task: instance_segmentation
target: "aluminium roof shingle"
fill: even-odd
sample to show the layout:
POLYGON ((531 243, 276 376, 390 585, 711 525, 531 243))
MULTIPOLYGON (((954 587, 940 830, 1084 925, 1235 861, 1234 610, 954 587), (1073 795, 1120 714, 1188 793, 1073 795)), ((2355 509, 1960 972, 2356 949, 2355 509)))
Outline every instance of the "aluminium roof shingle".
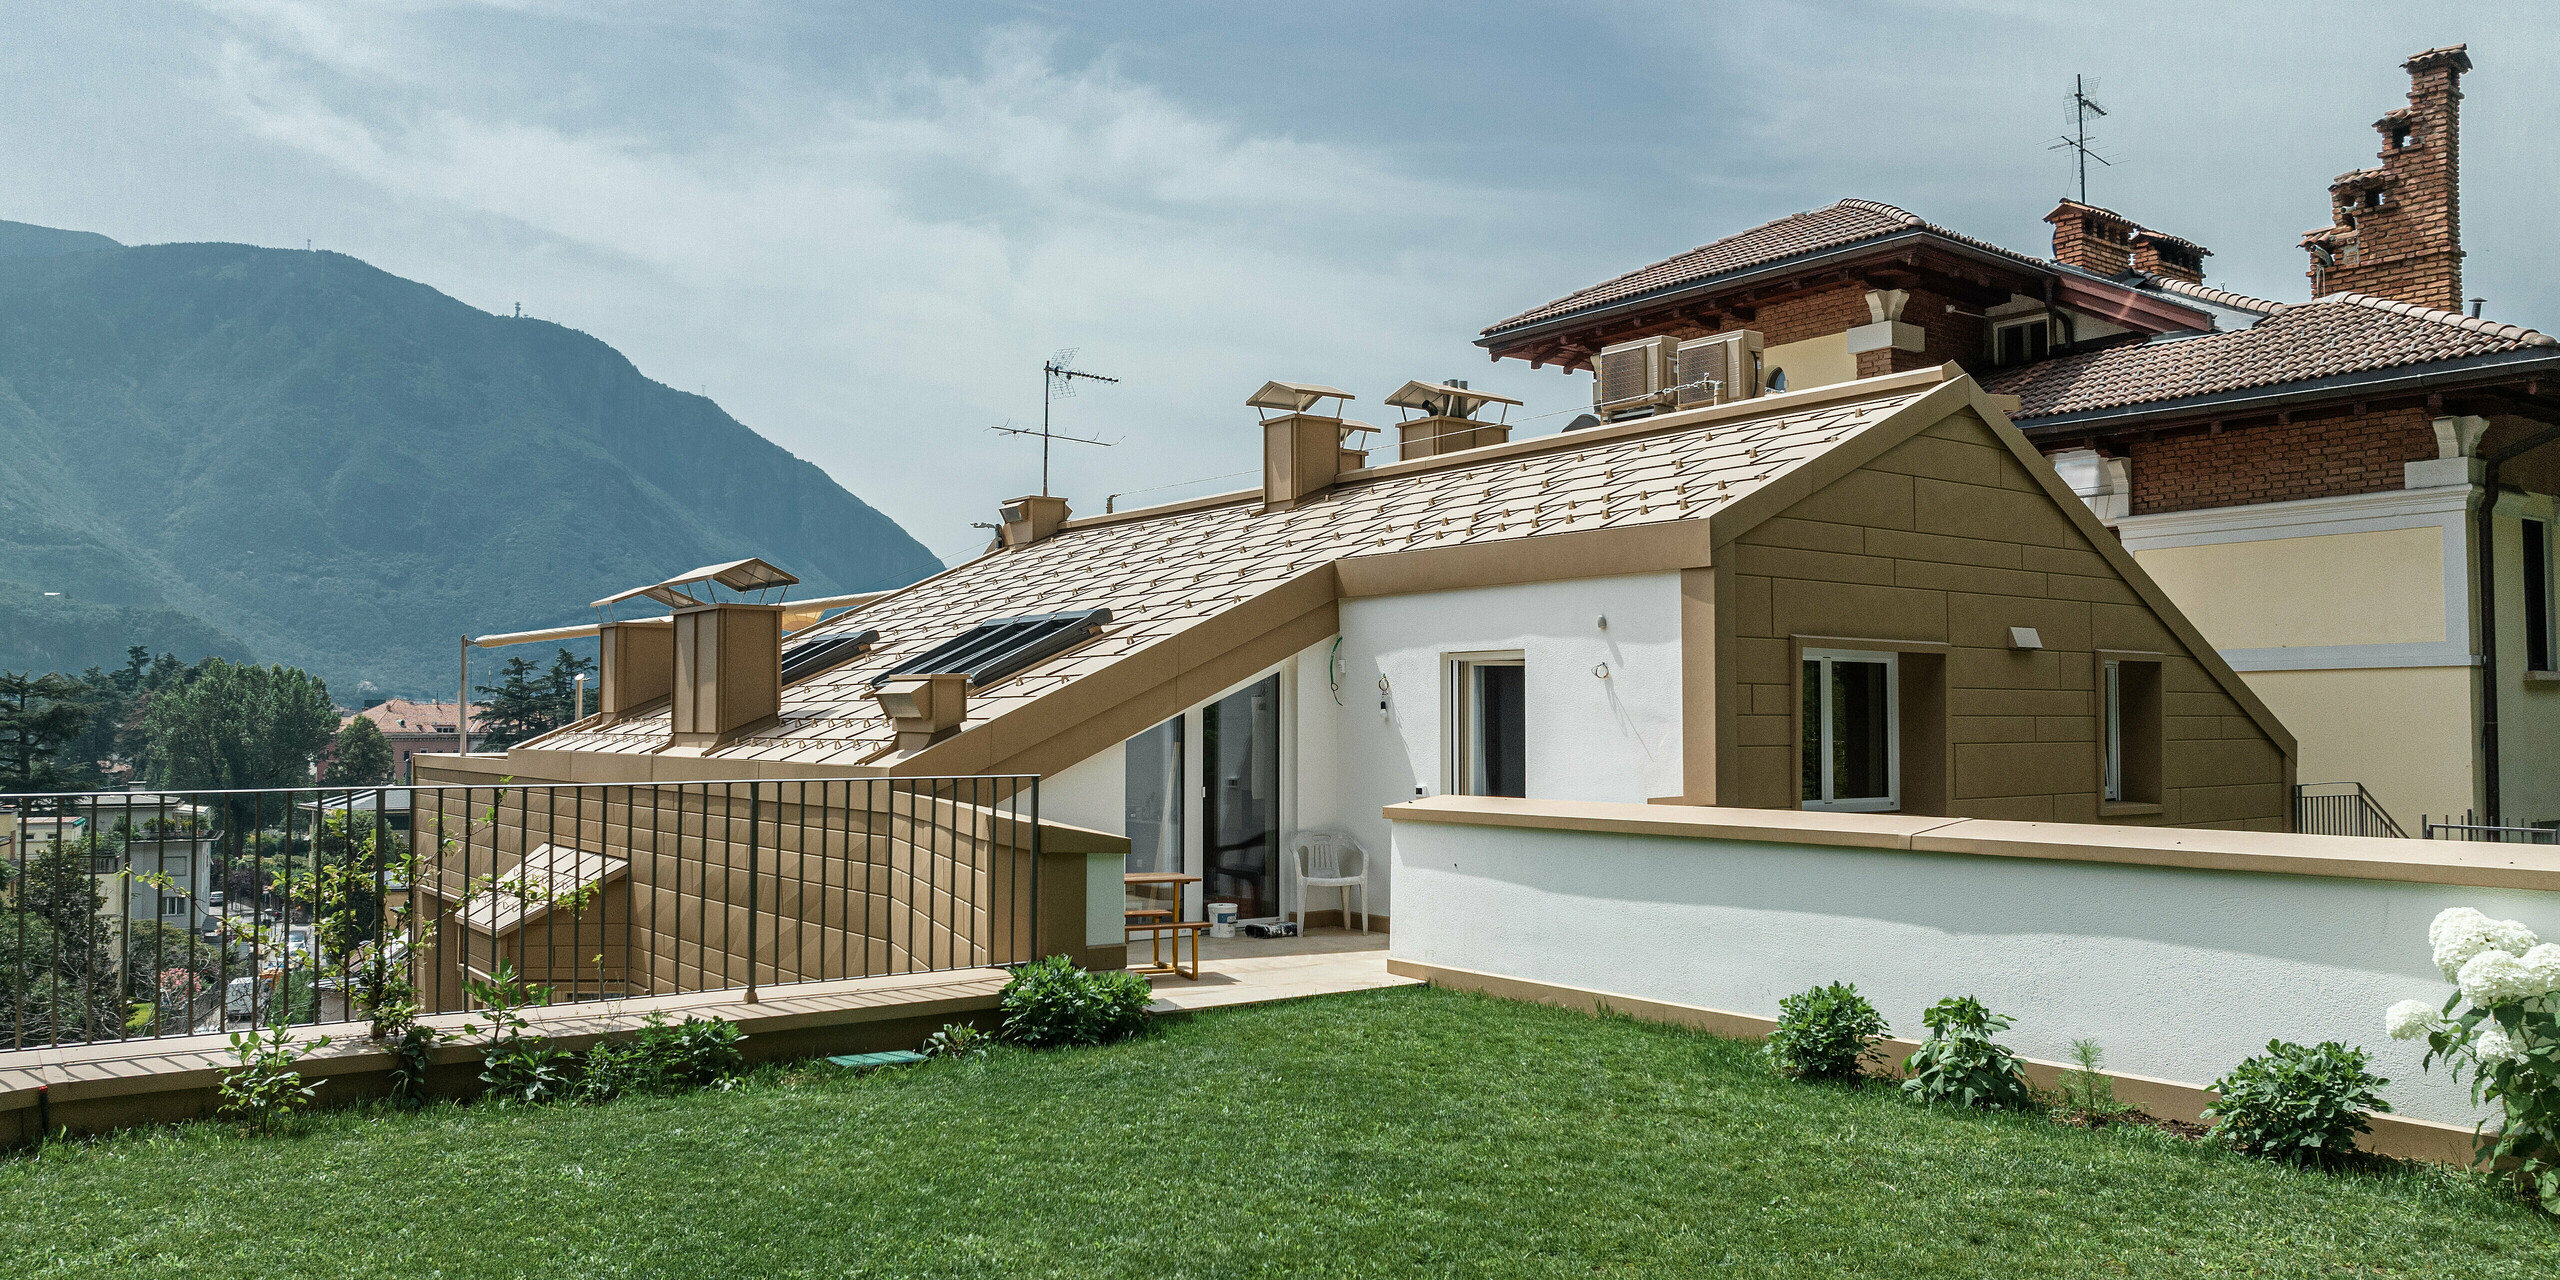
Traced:
MULTIPOLYGON (((1285 511, 1263 512, 1259 489, 1224 501, 1118 522, 1069 527, 1037 544, 987 555, 815 627, 807 636, 876 628, 878 644, 863 656, 782 690, 779 726, 711 749, 707 756, 844 767, 879 761, 892 752, 895 734, 873 698, 872 679, 989 618, 1107 607, 1112 620, 1099 637, 969 692, 967 728, 984 723, 1340 559, 1711 517, 1865 426, 1881 422, 1940 383, 1849 399, 1812 397, 1792 410, 1775 401, 1769 415, 1721 418, 1577 444, 1569 435, 1534 453, 1494 445, 1485 460, 1370 478, 1356 471, 1323 498, 1285 511)), ((543 749, 632 753, 660 751, 670 738, 664 711, 611 725, 565 729, 528 744, 543 749)))

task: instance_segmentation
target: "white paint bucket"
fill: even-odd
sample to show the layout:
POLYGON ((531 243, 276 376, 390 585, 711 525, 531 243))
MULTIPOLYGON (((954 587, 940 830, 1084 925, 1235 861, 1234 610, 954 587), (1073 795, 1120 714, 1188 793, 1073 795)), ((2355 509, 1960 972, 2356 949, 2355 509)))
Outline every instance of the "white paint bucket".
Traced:
POLYGON ((1236 936, 1237 905, 1231 902, 1211 902, 1206 904, 1206 918, 1211 926, 1209 930, 1210 936, 1217 938, 1231 938, 1236 936))

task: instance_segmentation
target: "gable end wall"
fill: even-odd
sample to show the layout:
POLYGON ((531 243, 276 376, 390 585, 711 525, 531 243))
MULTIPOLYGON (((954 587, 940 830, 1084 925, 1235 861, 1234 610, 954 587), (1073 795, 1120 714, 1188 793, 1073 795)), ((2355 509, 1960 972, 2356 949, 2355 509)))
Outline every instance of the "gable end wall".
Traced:
POLYGON ((1725 804, 1794 808, 1799 754, 1797 651, 1805 636, 1907 641, 1943 657, 1945 783, 1941 800, 1906 795, 1906 809, 1966 817, 2289 830, 2290 785, 2284 753, 2213 678, 1982 421, 1967 410, 1936 424, 1738 537, 1714 570, 1731 578, 1719 698, 1735 708, 1732 760, 1718 771, 1725 804), (2164 708, 2162 795, 2158 813, 2100 811, 2098 650, 2160 653, 2164 708), (2025 653, 2007 647, 2010 626, 2036 626, 2046 647, 2025 653))

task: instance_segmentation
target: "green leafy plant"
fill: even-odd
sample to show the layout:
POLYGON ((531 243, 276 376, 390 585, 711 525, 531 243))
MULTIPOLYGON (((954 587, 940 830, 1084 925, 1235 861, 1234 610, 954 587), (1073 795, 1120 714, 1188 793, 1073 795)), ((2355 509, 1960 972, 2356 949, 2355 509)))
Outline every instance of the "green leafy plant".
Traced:
POLYGON ((553 989, 525 981, 510 961, 501 960, 487 979, 468 979, 465 993, 482 1009, 470 1025, 482 1037, 483 1067, 480 1077, 490 1094, 503 1103, 539 1104, 562 1096, 572 1083, 568 1068, 575 1056, 550 1045, 547 1039, 530 1033, 530 1022, 521 1012, 524 1008, 550 1004, 553 989))
POLYGON ((422 1105, 426 1098, 427 1078, 434 1048, 443 1038, 437 1030, 412 1019, 390 1043, 393 1062, 390 1072, 391 1098, 395 1105, 412 1108, 422 1105))
POLYGON ((2114 1093, 2112 1077, 2103 1070, 2103 1051, 2095 1039, 2075 1039, 2071 1044, 2074 1066, 2062 1073, 2059 1082, 2059 1102, 2062 1110, 2090 1125, 2105 1124, 2121 1118, 2137 1109, 2118 1100, 2114 1093))
POLYGON ((2272 1039, 2263 1054, 2250 1057, 2213 1084, 2218 1100, 2204 1114, 2215 1119, 2212 1134, 2237 1150, 2295 1165, 2318 1166, 2332 1165, 2354 1150, 2354 1137, 2370 1129, 2365 1112, 2391 1110, 2375 1090, 2390 1082, 2367 1071, 2366 1052, 2333 1041, 2310 1047, 2272 1039))
POLYGON ((319 1084, 305 1080, 296 1066, 305 1054, 328 1045, 330 1037, 300 1042, 281 1021, 264 1029, 232 1034, 229 1039, 237 1065, 224 1071, 218 1082, 219 1113, 239 1120, 251 1130, 272 1132, 288 1126, 296 1115, 312 1105, 319 1084))
POLYGON ((921 1052, 932 1058, 967 1059, 982 1057, 989 1051, 991 1037, 979 1028, 965 1024, 946 1024, 923 1042, 921 1052))
POLYGON ((2036 1101, 2014 1054, 1991 1038, 2011 1025, 2011 1020, 1990 1010, 1973 996, 1944 998, 1923 1014, 1928 1038, 1903 1062, 1906 1078, 1902 1086, 1905 1096, 1925 1104, 1946 1103, 1988 1109, 2031 1109, 2036 1101))
POLYGON ((1134 1035, 1145 1027, 1153 990, 1142 976, 1125 971, 1095 973, 1079 968, 1062 955, 1022 965, 1000 995, 1004 1039, 1034 1048, 1108 1044, 1134 1035))
POLYGON ((2521 922, 2493 920, 2473 908, 2457 907, 2441 912, 2431 924, 2429 938, 2437 967, 2457 988, 2439 1010, 2420 1000, 2402 1000, 2386 1012, 2386 1029, 2396 1039, 2426 1039, 2425 1070, 2442 1060, 2458 1080, 2468 1072, 2474 1103, 2497 1103, 2501 1121, 2494 1130, 2484 1123, 2475 1129, 2475 1162, 2508 1169, 2546 1210, 2560 1211, 2560 944, 2541 941, 2521 922))
POLYGON ((1776 1071, 1796 1078, 1856 1082, 1863 1078, 1861 1058, 1872 1045, 1890 1032, 1885 1018, 1850 984, 1834 983, 1782 998, 1781 1015, 1763 1050, 1776 1071))
POLYGON ((661 1013, 652 1013, 635 1036, 625 1039, 600 1041, 588 1050, 576 1092, 578 1100, 595 1102, 626 1094, 661 1093, 702 1086, 727 1087, 743 1076, 745 1062, 739 1045, 747 1038, 732 1021, 691 1017, 678 1024, 661 1013))

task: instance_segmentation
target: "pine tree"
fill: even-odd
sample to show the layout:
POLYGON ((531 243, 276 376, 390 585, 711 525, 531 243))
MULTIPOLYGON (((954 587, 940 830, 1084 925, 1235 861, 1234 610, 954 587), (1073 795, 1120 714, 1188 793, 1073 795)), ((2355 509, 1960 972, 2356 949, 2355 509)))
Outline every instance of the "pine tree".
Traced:
POLYGON ((514 655, 502 666, 498 684, 477 686, 474 691, 487 699, 473 719, 475 733, 485 734, 485 749, 502 750, 547 731, 554 723, 552 716, 553 699, 549 682, 538 677, 538 668, 530 658, 514 655))
POLYGON ((51 791, 74 785, 74 771, 58 758, 64 748, 80 737, 91 716, 80 681, 58 674, 31 676, 15 673, 0 673, 0 792, 51 791))
POLYGON ((546 674, 552 706, 551 728, 569 724, 577 718, 577 676, 595 671, 594 660, 573 655, 566 647, 557 651, 554 660, 546 674))

